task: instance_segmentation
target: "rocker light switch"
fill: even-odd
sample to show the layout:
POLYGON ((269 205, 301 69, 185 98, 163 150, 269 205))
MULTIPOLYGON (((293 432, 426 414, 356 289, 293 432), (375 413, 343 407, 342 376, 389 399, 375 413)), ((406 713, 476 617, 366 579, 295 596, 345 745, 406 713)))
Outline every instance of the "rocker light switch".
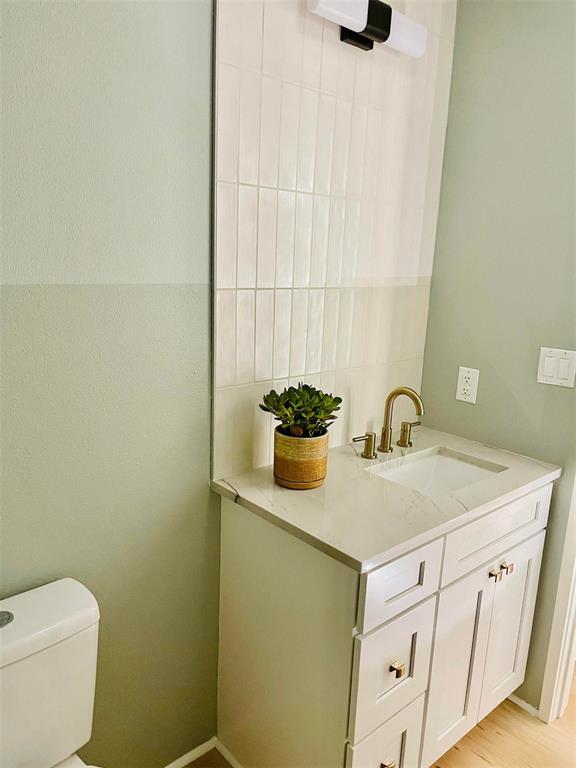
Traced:
POLYGON ((576 380, 576 351, 565 350, 552 348, 541 348, 537 377, 537 382, 554 385, 573 388, 576 380))

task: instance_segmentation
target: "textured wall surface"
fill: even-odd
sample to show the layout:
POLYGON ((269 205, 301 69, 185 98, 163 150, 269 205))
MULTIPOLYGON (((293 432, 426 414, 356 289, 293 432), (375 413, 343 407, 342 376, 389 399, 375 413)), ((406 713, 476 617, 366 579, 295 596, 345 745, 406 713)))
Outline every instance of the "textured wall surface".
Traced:
POLYGON ((2 365, 2 594, 9 595, 67 575, 79 579, 95 592, 102 613, 93 739, 81 753, 86 761, 111 768, 161 768, 213 735, 216 727, 218 516, 209 506, 209 330, 210 53, 211 3, 3 3, 2 8, 2 204, 3 208, 2 365))
MULTIPOLYGON (((430 33, 427 54, 420 61, 378 45, 369 53, 339 42, 339 27, 308 12, 305 0, 222 0, 218 3, 217 46, 217 267, 214 474, 220 476, 272 461, 272 421, 256 407, 264 392, 303 380, 345 397, 341 415, 331 431, 331 445, 341 444, 368 429, 380 430, 386 393, 399 383, 420 387, 452 58, 456 2, 393 2, 394 7, 425 23, 430 33), (229 423, 234 422, 234 439, 230 439, 229 423)), ((408 403, 398 403, 396 418, 406 418, 408 403)))
POLYGON ((518 693, 533 705, 538 705, 576 467, 576 390, 536 383, 539 346, 576 349, 575 124, 575 5, 563 2, 515 2, 462 0, 459 4, 451 97, 423 380, 428 425, 564 466, 564 474, 554 493, 526 682, 518 693), (473 406, 454 400, 458 365, 481 369, 477 404, 473 406))

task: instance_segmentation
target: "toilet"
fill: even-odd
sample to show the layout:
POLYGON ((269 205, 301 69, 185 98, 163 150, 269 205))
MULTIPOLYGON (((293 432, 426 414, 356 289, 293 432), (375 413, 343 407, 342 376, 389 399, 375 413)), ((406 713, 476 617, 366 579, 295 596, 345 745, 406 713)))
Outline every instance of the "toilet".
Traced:
POLYGON ((65 578, 0 601, 0 765, 4 768, 81 768, 86 765, 75 753, 91 738, 95 686, 99 616, 98 604, 90 591, 76 580, 65 578))

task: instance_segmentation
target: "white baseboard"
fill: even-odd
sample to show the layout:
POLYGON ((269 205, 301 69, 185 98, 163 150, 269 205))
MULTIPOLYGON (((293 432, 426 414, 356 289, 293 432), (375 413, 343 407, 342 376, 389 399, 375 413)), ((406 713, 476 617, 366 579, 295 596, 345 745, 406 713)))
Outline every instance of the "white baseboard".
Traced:
POLYGON ((242 768, 241 764, 238 761, 230 752, 220 741, 216 736, 215 741, 215 747, 218 752, 222 755, 233 768, 242 768))
POLYGON ((192 762, 213 749, 217 747, 216 741, 216 737, 213 737, 169 764, 166 768, 185 768, 192 762))
POLYGON ((537 709, 531 705, 514 694, 512 694, 507 698, 521 708, 537 719, 541 719, 538 709, 537 709))

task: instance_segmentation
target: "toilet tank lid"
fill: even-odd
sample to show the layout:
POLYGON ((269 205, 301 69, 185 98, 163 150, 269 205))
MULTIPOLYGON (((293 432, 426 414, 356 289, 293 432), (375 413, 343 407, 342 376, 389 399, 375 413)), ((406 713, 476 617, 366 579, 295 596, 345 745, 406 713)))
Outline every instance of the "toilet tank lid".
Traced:
POLYGON ((65 578, 0 601, 0 611, 7 611, 13 615, 13 619, 0 627, 0 668, 45 649, 99 622, 99 611, 96 599, 86 587, 74 579, 65 578))

